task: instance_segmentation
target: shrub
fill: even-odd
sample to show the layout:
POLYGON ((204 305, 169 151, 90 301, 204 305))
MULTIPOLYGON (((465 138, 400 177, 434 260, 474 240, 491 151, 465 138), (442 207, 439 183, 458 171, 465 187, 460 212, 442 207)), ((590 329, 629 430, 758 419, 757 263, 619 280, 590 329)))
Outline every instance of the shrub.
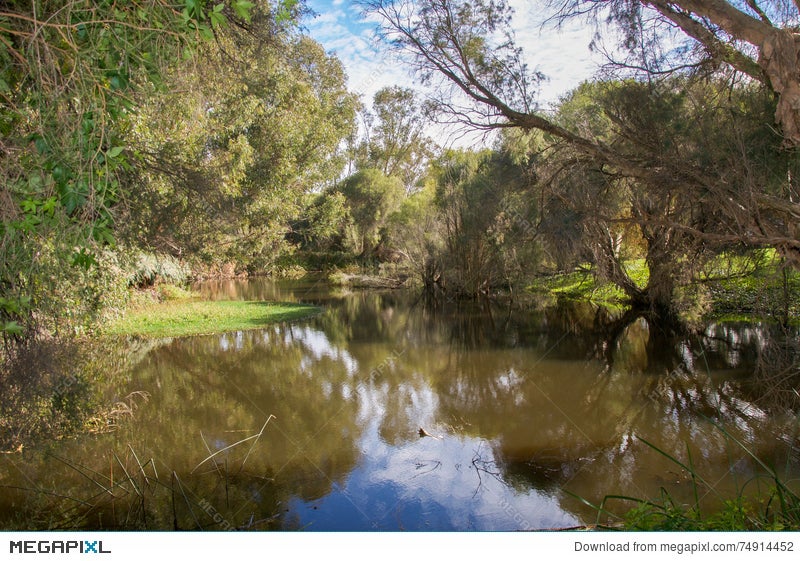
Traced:
POLYGON ((156 283, 161 282, 178 285, 186 284, 191 276, 191 269, 184 263, 178 259, 168 255, 146 253, 142 252, 137 257, 129 281, 130 285, 141 288, 155 285, 156 283))

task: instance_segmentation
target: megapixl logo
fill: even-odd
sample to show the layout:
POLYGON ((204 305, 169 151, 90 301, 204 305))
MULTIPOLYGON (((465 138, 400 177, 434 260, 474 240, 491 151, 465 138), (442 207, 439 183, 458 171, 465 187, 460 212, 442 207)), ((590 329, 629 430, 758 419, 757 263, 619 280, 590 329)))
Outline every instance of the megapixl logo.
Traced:
POLYGON ((13 541, 10 541, 10 554, 23 554, 32 553, 36 554, 59 553, 76 553, 81 554, 90 553, 107 554, 112 552, 110 550, 104 549, 103 542, 98 540, 70 540, 66 541, 56 540, 41 540, 13 541))

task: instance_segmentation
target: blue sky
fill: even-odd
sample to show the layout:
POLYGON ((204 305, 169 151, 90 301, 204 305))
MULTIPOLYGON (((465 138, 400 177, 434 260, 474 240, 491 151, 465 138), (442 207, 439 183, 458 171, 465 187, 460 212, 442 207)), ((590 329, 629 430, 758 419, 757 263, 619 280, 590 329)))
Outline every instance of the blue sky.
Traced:
MULTIPOLYGON (((363 96, 363 100, 368 103, 376 91, 387 85, 411 86, 413 79, 374 39, 374 23, 362 19, 357 7, 349 0, 308 0, 307 5, 318 14, 315 18, 304 21, 310 36, 320 42, 327 51, 336 53, 343 63, 348 74, 349 88, 363 96)), ((593 31, 588 25, 576 21, 562 29, 542 28, 541 24, 548 14, 541 9, 541 3, 527 0, 509 0, 516 11, 514 22, 517 43, 524 48, 529 66, 544 73, 548 80, 542 84, 539 102, 545 106, 553 103, 583 80, 591 77, 602 61, 590 52, 589 47, 593 31)))
POLYGON ((408 84, 410 79, 396 64, 391 64, 391 56, 374 41, 374 23, 366 21, 361 17, 359 9, 348 0, 308 0, 308 6, 317 13, 316 17, 305 22, 311 36, 321 43, 327 51, 336 53, 345 65, 349 79, 349 86, 352 91, 362 94, 368 99, 383 86, 398 84, 408 84))

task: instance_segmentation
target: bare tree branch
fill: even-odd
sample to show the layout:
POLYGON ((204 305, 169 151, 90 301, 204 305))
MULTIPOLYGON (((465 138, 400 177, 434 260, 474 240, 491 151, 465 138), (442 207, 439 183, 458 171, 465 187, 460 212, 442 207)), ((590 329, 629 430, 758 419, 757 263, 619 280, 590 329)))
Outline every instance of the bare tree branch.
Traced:
POLYGON ((757 19, 741 11, 728 2, 720 0, 681 0, 677 2, 667 2, 663 0, 645 0, 651 5, 660 11, 671 8, 671 3, 680 6, 683 10, 694 13, 721 28, 733 38, 745 41, 757 46, 761 45, 764 41, 774 30, 772 26, 762 20, 757 19))
POLYGON ((763 22, 773 27, 773 24, 769 18, 766 14, 760 7, 756 1, 757 0, 746 0, 748 6, 755 12, 756 12, 763 22))
POLYGON ((759 81, 764 81, 764 75, 758 63, 746 55, 720 39, 703 24, 693 19, 689 14, 675 10, 670 2, 655 1, 650 3, 656 10, 675 24, 687 34, 704 46, 713 57, 729 64, 741 72, 759 81))

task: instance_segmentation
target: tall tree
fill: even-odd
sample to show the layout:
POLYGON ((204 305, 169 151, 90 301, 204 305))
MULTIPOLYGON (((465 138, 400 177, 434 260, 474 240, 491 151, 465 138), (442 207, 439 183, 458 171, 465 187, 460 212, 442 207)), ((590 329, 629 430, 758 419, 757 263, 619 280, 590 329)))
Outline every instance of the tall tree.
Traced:
POLYGON ((245 26, 253 3, 239 0, 214 5, 206 0, 147 0, 128 2, 73 0, 9 0, 0 7, 0 204, 0 331, 18 337, 35 329, 35 322, 64 307, 53 295, 52 280, 74 266, 91 267, 98 248, 113 241, 114 207, 121 195, 121 177, 133 163, 123 135, 125 124, 145 84, 158 82, 162 68, 184 57, 190 58, 197 45, 214 37, 215 31, 231 22, 245 26))
POLYGON ((418 188, 418 183, 425 171, 426 165, 433 152, 433 143, 425 132, 429 121, 424 114, 419 100, 413 90, 396 86, 382 88, 376 93, 373 100, 373 109, 375 117, 366 140, 367 148, 368 167, 380 168, 385 175, 402 178, 407 194, 418 188))
POLYGON ((345 236, 353 251, 363 258, 371 257, 384 239, 384 229, 390 218, 400 207, 403 197, 402 181, 397 176, 387 176, 380 169, 366 168, 349 177, 336 190, 343 195, 352 221, 348 226, 345 236))
POLYGON ((303 208, 306 195, 340 174, 343 162, 338 153, 339 144, 353 126, 356 97, 347 92, 342 64, 311 39, 288 30, 274 29, 274 15, 258 5, 253 10, 253 28, 245 33, 221 29, 215 43, 204 46, 203 63, 190 67, 178 64, 170 70, 168 91, 155 92, 139 113, 131 139, 134 146, 149 166, 135 177, 139 196, 127 205, 126 233, 138 244, 215 263, 226 261, 251 269, 268 268, 287 248, 286 233, 303 208))
MULTIPOLYGON (((601 140, 629 158, 658 165, 652 154, 669 153, 671 158, 703 167, 707 176, 728 187, 735 200, 746 200, 755 192, 780 193, 787 176, 797 174, 797 160, 779 148, 780 139, 769 126, 768 120, 774 105, 766 91, 752 85, 729 90, 724 82, 677 77, 662 82, 657 89, 637 81, 607 81, 582 84, 560 105, 556 118, 561 124, 601 140)), ((556 248, 564 230, 558 217, 571 212, 573 227, 577 227, 600 276, 617 284, 634 301, 647 299, 656 307, 669 308, 677 290, 693 279, 692 274, 712 253, 729 247, 731 226, 719 212, 722 203, 712 200, 718 191, 683 192, 670 184, 644 183, 617 173, 566 144, 551 149, 541 165, 540 174, 550 179, 542 187, 542 196, 554 217, 543 217, 546 236, 556 248), (626 275, 618 240, 631 226, 641 241, 642 253, 650 272, 647 287, 639 287, 626 275)))
POLYGON ((428 261, 439 264, 439 285, 454 295, 467 295, 475 297, 501 287, 512 289, 535 269, 540 257, 535 228, 535 198, 530 196, 531 184, 535 177, 527 162, 516 161, 506 149, 478 151, 447 151, 433 163, 432 172, 435 183, 435 199, 442 240, 439 247, 432 246, 434 254, 428 261))
POLYGON ((800 14, 800 2, 785 0, 772 0, 765 2, 757 0, 683 0, 675 1, 653 0, 555 0, 561 17, 589 14, 605 18, 619 26, 623 32, 623 44, 636 60, 640 69, 650 72, 666 72, 672 67, 728 65, 746 76, 771 88, 778 98, 774 119, 780 125, 786 146, 800 146, 800 37, 796 29, 800 14), (683 48, 668 48, 657 44, 659 39, 668 37, 668 28, 683 31, 683 48))

